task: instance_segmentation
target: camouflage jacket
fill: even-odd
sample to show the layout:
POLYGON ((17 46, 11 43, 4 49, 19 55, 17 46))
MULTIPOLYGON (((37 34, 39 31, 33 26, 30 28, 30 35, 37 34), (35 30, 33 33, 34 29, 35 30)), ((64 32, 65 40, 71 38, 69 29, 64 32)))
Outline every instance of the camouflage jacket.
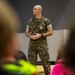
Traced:
MULTIPOLYGON (((47 26, 51 24, 50 20, 42 16, 42 18, 38 19, 34 18, 36 17, 30 19, 28 23, 28 24, 27 28, 28 26, 30 30, 30 32, 32 35, 36 33, 40 33, 38 34, 42 33, 46 33, 47 31, 47 26)), ((47 38, 45 37, 41 38, 37 39, 39 40, 34 40, 30 39, 29 46, 30 49, 37 48, 38 49, 39 47, 40 50, 44 49, 48 49, 47 38)))

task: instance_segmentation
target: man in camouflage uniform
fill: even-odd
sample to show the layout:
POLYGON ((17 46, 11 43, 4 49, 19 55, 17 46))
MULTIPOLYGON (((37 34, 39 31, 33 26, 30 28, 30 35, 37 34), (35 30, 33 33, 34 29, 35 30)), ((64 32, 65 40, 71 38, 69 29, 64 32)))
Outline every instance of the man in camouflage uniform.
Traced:
POLYGON ((25 34, 26 34, 26 36, 30 38, 30 40, 28 50, 28 58, 31 63, 35 65, 36 65, 37 58, 37 54, 39 54, 40 57, 42 62, 43 68, 44 66, 45 75, 49 75, 50 70, 49 57, 48 49, 47 38, 45 37, 52 35, 52 26, 50 20, 49 20, 46 18, 42 16, 42 6, 40 5, 36 5, 35 7, 34 5, 33 11, 33 15, 34 13, 35 17, 30 19, 27 26, 25 34))

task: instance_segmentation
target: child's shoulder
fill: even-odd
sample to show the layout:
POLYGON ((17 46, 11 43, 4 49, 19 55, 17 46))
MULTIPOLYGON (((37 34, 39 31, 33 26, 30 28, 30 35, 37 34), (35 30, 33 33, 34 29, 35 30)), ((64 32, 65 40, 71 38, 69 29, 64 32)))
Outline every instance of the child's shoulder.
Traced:
POLYGON ((62 60, 59 60, 54 66, 51 71, 51 75, 61 75, 63 72, 64 71, 64 67, 62 63, 60 61, 62 60))

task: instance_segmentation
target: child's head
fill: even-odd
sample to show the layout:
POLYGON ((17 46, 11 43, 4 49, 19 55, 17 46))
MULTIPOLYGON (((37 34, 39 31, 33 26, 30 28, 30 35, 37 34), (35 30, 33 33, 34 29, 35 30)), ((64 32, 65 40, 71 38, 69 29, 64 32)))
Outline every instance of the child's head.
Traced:
POLYGON ((17 41, 16 32, 17 30, 18 20, 10 5, 4 1, 0 1, 0 58, 1 58, 5 56, 9 56, 14 54, 17 49, 17 45, 18 45, 17 41))

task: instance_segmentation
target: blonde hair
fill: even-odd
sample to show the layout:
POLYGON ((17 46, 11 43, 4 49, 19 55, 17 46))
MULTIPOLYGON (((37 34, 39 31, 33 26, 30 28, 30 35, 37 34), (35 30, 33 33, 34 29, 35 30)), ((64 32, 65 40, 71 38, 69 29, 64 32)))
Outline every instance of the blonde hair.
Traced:
POLYGON ((11 8, 11 4, 10 6, 6 1, 1 0, 3 1, 0 1, 0 57, 1 55, 4 51, 5 50, 7 45, 11 39, 12 37, 16 32, 18 23, 18 19, 17 16, 14 11, 12 7, 11 8))

